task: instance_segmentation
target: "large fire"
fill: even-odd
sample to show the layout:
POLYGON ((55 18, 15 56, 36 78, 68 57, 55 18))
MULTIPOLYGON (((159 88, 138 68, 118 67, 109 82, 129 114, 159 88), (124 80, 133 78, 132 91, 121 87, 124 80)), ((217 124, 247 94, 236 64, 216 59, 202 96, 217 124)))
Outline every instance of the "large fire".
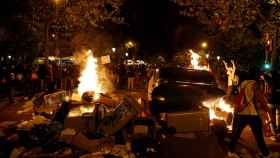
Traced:
POLYGON ((191 54, 191 65, 193 69, 201 70, 205 70, 209 71, 209 66, 201 66, 199 63, 199 59, 200 61, 201 56, 196 53, 192 50, 189 50, 189 51, 191 54))
MULTIPOLYGON (((86 64, 84 69, 81 73, 81 75, 79 78, 78 92, 79 96, 81 96, 86 92, 93 92, 96 94, 104 93, 104 89, 105 90, 99 82, 98 74, 97 69, 97 59, 93 57, 92 51, 88 49, 87 53, 87 57, 86 64)), ((97 98, 96 97, 99 95, 95 95, 95 98, 95 99, 99 99, 97 98)))
MULTIPOLYGON (((94 57, 92 52, 93 51, 89 50, 84 53, 78 54, 76 55, 75 59, 81 66, 82 67, 80 76, 78 80, 79 80, 79 84, 77 90, 77 92, 72 94, 71 99, 72 100, 76 100, 81 101, 82 97, 87 92, 91 92, 89 93, 93 94, 94 100, 96 100, 100 99, 100 94, 102 93, 106 93, 113 89, 110 81, 107 77, 107 73, 104 68, 100 65, 99 64, 97 58, 94 57)), ((93 112, 95 106, 91 105, 89 106, 80 106, 70 111, 69 116, 72 117, 76 116, 80 116, 84 113, 93 112)))

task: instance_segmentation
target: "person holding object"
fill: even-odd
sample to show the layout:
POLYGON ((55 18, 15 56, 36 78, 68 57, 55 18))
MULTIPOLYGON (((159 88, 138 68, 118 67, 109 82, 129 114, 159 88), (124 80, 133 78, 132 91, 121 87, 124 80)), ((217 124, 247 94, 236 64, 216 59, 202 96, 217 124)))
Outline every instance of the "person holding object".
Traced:
POLYGON ((227 63, 223 60, 223 62, 225 66, 226 72, 227 70, 228 82, 228 87, 232 86, 234 81, 235 81, 235 76, 236 78, 235 71, 236 73, 236 68, 235 64, 233 60, 231 60, 232 66, 233 67, 229 67, 227 63))
MULTIPOLYGON (((267 101, 264 95, 259 82, 259 72, 257 68, 251 68, 247 77, 241 84, 239 88, 239 94, 234 97, 234 112, 233 129, 233 133, 229 148, 228 156, 238 158, 239 156, 234 152, 235 146, 244 128, 249 125, 252 131, 253 132, 259 148, 261 151, 261 157, 271 157, 270 153, 265 143, 263 133, 263 128, 262 121, 260 115, 261 111, 268 112, 270 114, 271 112, 268 106, 267 101)), ((227 68, 229 80, 232 80, 233 75, 233 71, 236 68, 231 68, 225 67, 227 68)), ((229 84, 233 82, 229 81, 229 84)))

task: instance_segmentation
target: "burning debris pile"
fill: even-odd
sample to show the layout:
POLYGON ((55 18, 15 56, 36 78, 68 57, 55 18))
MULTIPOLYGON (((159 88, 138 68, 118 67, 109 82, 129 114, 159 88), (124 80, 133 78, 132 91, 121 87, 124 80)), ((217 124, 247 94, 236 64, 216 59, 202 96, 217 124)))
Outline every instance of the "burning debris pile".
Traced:
POLYGON ((71 110, 69 115, 70 117, 81 116, 85 113, 91 112, 94 111, 95 107, 91 105, 87 105, 87 103, 103 100, 105 95, 113 91, 113 86, 108 77, 108 75, 105 68, 98 62, 97 58, 94 57, 93 54, 92 50, 88 50, 81 54, 76 54, 75 57, 76 61, 81 65, 81 73, 79 79, 79 84, 76 92, 72 93, 71 100, 79 101, 80 102, 85 102, 85 104, 78 107, 72 110, 71 110))
POLYGON ((33 101, 33 108, 36 112, 32 119, 28 121, 18 122, 14 123, 12 127, 11 126, 0 129, 2 137, 0 139, 0 156, 16 158, 20 155, 25 158, 58 157, 80 157, 84 158, 91 157, 116 157, 131 158, 135 157, 130 147, 124 144, 129 143, 125 138, 120 131, 126 131, 126 125, 132 120, 137 118, 138 114, 142 112, 142 106, 137 101, 135 97, 125 95, 117 93, 112 93, 112 85, 107 78, 104 70, 93 55, 91 49, 77 59, 83 65, 79 79, 80 82, 76 92, 68 100, 65 92, 57 92, 50 94, 42 94, 33 101), (39 112, 40 107, 45 107, 44 104, 48 104, 48 106, 53 106, 53 110, 51 113, 39 112), (3 144, 7 144, 11 146, 6 150, 3 144), (63 98, 60 94, 64 94, 63 98))
POLYGON ((82 97, 85 92, 90 92, 94 95, 94 99, 98 99, 100 94, 105 94, 113 91, 113 86, 108 77, 108 75, 105 68, 104 69, 100 63, 99 65, 97 58, 94 57, 93 54, 92 50, 88 50, 81 54, 77 54, 75 55, 75 59, 81 66, 81 73, 79 79, 79 84, 77 89, 77 93, 73 94, 71 99, 76 100, 81 100, 82 97))
POLYGON ((95 110, 85 113, 80 117, 68 117, 72 107, 79 107, 81 106, 70 102, 63 102, 59 109, 54 114, 52 117, 48 118, 42 115, 37 115, 33 116, 32 120, 20 122, 15 122, 12 126, 1 128, 0 147, 0 154, 11 153, 10 156, 16 158, 20 155, 25 158, 58 157, 96 157, 94 156, 105 157, 109 155, 117 157, 131 158, 135 157, 130 148, 124 144, 120 143, 121 142, 128 143, 127 140, 120 140, 120 137, 116 135, 119 131, 126 131, 125 127, 131 120, 135 119, 142 110, 137 101, 130 96, 126 96, 112 108, 110 112, 104 110, 103 116, 100 115, 100 107, 105 106, 95 102, 88 103, 97 110, 95 110), (2 147, 3 144, 9 144, 10 148, 6 150, 6 148, 2 147), (16 143, 16 147, 12 145, 16 143))

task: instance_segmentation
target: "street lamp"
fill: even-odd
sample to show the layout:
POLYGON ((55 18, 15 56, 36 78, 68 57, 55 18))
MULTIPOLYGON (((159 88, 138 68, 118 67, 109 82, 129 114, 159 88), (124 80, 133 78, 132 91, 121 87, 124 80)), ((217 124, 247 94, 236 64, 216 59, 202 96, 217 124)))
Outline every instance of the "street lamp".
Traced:
POLYGON ((60 3, 61 0, 53 0, 56 5, 60 3))
POLYGON ((124 45, 128 48, 131 48, 135 46, 135 43, 131 41, 129 41, 124 45))
POLYGON ((125 55, 127 58, 129 54, 128 53, 127 51, 125 54, 125 55))
POLYGON ((219 61, 220 60, 220 56, 217 56, 217 60, 219 61))
POLYGON ((202 42, 201 47, 203 48, 207 48, 208 45, 207 42, 202 42))
POLYGON ((116 52, 116 48, 112 48, 112 52, 116 52))

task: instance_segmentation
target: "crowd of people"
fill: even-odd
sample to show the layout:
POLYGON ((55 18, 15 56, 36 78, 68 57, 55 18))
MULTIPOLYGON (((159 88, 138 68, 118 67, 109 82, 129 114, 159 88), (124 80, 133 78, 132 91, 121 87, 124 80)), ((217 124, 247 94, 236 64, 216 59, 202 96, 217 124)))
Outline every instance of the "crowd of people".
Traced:
MULTIPOLYGON (((74 64, 70 62, 58 62, 46 61, 42 63, 38 63, 12 62, 9 63, 2 61, 0 63, 0 96, 9 98, 9 103, 15 103, 14 96, 23 96, 27 99, 32 97, 36 93, 44 91, 51 91, 59 89, 66 90, 69 95, 72 94, 74 88, 78 86, 79 81, 78 80, 80 73, 79 69, 80 69, 79 65, 74 64)), ((155 66, 147 65, 142 64, 142 65, 113 64, 112 64, 108 64, 104 66, 108 71, 108 78, 113 84, 115 89, 126 89, 130 90, 141 89, 146 89, 148 82, 152 75, 151 71, 154 70, 155 66)))
POLYGON ((73 78, 77 78, 78 73, 76 65, 64 63, 60 64, 53 62, 48 62, 40 64, 31 64, 21 62, 17 62, 9 63, 1 62, 0 76, 0 83, 1 87, 0 91, 2 96, 8 96, 10 104, 15 102, 14 96, 19 95, 23 96, 28 99, 36 93, 47 90, 51 91, 55 89, 61 89, 70 90, 75 84, 73 78))
POLYGON ((155 69, 155 66, 153 65, 130 65, 120 64, 118 65, 114 65, 112 71, 113 69, 113 80, 114 84, 118 87, 115 88, 122 89, 126 89, 130 90, 137 89, 146 89, 147 87, 147 85, 152 75, 152 73, 155 69))

